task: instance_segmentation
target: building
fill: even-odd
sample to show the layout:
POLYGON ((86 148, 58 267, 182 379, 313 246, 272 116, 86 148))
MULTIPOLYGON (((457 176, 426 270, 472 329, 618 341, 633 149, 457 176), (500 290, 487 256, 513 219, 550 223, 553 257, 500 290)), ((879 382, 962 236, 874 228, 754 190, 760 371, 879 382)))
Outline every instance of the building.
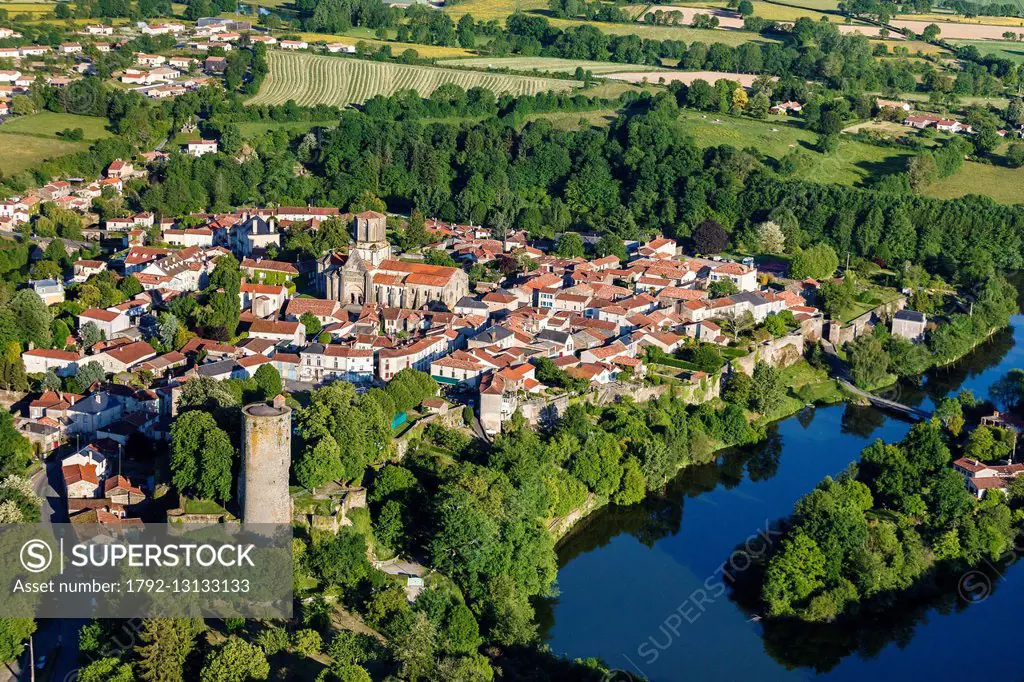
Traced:
POLYGON ((248 524, 290 524, 292 519, 291 500, 288 487, 291 458, 291 409, 285 405, 284 395, 279 395, 270 402, 261 402, 248 405, 243 409, 243 459, 238 491, 244 522, 248 524))
POLYGON ((65 301, 65 293, 63 283, 55 279, 47 279, 45 280, 35 280, 30 282, 31 287, 46 305, 54 305, 65 301))
POLYGON ((927 321, 924 313, 905 309, 896 312, 893 316, 891 326, 891 332, 893 336, 898 336, 909 340, 915 343, 922 341, 925 335, 927 321))
POLYGON ((58 376, 67 376, 77 373, 78 363, 81 359, 79 353, 55 349, 48 349, 36 348, 21 353, 27 374, 43 374, 52 368, 58 376))
POLYGON ((79 332, 86 324, 93 323, 104 334, 106 339, 112 339, 116 334, 130 328, 130 318, 126 315, 120 312, 116 312, 94 308, 90 308, 82 312, 78 317, 78 326, 79 332))
POLYGON ((386 216, 376 212, 368 211, 354 216, 355 245, 350 248, 347 258, 340 262, 335 254, 329 254, 318 262, 318 282, 325 298, 341 301, 345 305, 360 305, 374 303, 388 307, 417 309, 433 302, 440 302, 450 310, 469 293, 468 274, 457 268, 394 260, 386 238, 386 216))
POLYGON ((186 143, 186 152, 193 157, 198 157, 210 153, 217 153, 218 149, 218 143, 214 140, 199 140, 186 143))
POLYGON ((94 498, 98 496, 100 489, 100 485, 95 466, 78 464, 61 467, 65 486, 65 497, 70 498, 94 498))
POLYGON ((980 499, 984 497, 988 490, 996 489, 1006 492, 1010 482, 1024 471, 1024 464, 1012 464, 1000 465, 988 464, 969 458, 960 458, 953 462, 954 470, 964 478, 965 485, 968 491, 980 499))
POLYGON ((374 379, 374 352, 370 349, 359 349, 341 345, 312 343, 299 352, 301 379, 318 383, 334 380, 342 380, 357 384, 369 383, 374 379))

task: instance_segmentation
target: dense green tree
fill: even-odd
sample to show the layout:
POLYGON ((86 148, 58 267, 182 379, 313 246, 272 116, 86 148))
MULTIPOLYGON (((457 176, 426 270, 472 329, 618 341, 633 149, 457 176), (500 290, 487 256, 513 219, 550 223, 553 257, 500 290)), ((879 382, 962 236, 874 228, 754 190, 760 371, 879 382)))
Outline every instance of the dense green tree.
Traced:
POLYGON ((204 498, 225 502, 231 499, 232 479, 232 469, 235 457, 235 450, 227 434, 219 427, 211 414, 201 410, 192 410, 179 415, 171 429, 171 453, 170 464, 173 482, 178 490, 204 498))
POLYGON ((201 682, 244 682, 248 680, 264 680, 268 678, 270 667, 262 650, 254 645, 236 637, 231 637, 221 646, 211 651, 206 657, 200 676, 201 682))

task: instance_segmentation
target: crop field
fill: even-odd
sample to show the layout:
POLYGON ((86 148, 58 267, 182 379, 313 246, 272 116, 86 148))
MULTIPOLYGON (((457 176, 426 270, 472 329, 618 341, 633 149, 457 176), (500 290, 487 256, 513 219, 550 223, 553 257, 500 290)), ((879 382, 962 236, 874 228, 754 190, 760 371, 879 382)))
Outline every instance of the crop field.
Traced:
POLYGON ((547 0, 467 0, 449 6, 445 6, 443 11, 456 17, 466 14, 470 14, 477 20, 502 19, 518 11, 527 12, 534 10, 546 10, 548 6, 547 0))
POLYGON ((818 135, 779 118, 775 118, 759 121, 720 114, 684 110, 680 117, 682 131, 692 136, 698 146, 707 147, 725 144, 741 149, 752 147, 768 157, 780 159, 793 150, 804 150, 804 160, 793 177, 805 180, 858 186, 870 177, 902 169, 908 154, 895 149, 884 148, 852 140, 842 139, 835 153, 826 156, 813 148, 818 135))
POLYGON ((385 45, 389 46, 393 55, 398 55, 407 49, 414 49, 420 57, 441 59, 473 56, 473 52, 459 47, 437 46, 391 41, 384 41, 367 37, 371 32, 358 28, 354 28, 342 33, 332 34, 305 32, 296 33, 302 38, 311 44, 316 42, 333 43, 342 43, 355 46, 362 42, 374 48, 378 48, 385 45))
POLYGON ((0 2, 0 9, 6 10, 11 17, 15 16, 19 14, 44 14, 52 11, 55 3, 47 1, 43 2, 23 1, 17 2, 0 2))
POLYGON ((612 62, 564 59, 553 57, 505 57, 501 58, 485 57, 475 58, 446 60, 438 63, 444 65, 456 67, 462 66, 483 69, 507 69, 515 71, 533 71, 553 73, 574 73, 577 67, 581 67, 595 75, 599 75, 636 70, 636 65, 612 62))
POLYGON ((291 99, 300 105, 326 104, 343 105, 363 102, 376 95, 389 95, 399 90, 414 89, 422 96, 428 95, 441 84, 454 83, 464 88, 485 87, 497 93, 532 94, 549 90, 564 91, 583 85, 577 81, 497 74, 432 67, 405 65, 274 50, 268 53, 270 70, 259 93, 248 102, 252 104, 281 104, 291 99))
POLYGON ((759 76, 754 74, 743 74, 709 71, 648 70, 621 72, 608 74, 609 78, 633 83, 637 83, 682 82, 688 86, 697 80, 703 80, 713 85, 720 80, 726 80, 735 82, 745 87, 751 87, 759 76))
POLYGON ((891 54, 895 54, 897 49, 901 48, 905 48, 911 56, 919 53, 924 55, 950 54, 940 46, 918 40, 886 39, 881 40, 873 40, 872 44, 879 43, 886 45, 891 54))
POLYGON ((1003 33, 1012 30, 1011 26, 990 23, 980 24, 955 22, 946 22, 916 21, 900 19, 894 19, 889 23, 899 28, 908 29, 918 34, 922 33, 925 27, 933 23, 940 28, 940 37, 948 39, 981 40, 1002 40, 1003 33))
POLYGON ((1024 26, 1024 18, 1016 17, 1005 17, 989 16, 967 17, 951 13, 938 13, 912 14, 900 15, 899 19, 918 21, 933 22, 941 27, 943 23, 980 24, 1006 26, 1024 26))
POLYGON ((637 35, 642 39, 671 40, 681 40, 688 43, 699 41, 709 44, 719 42, 732 46, 737 46, 746 42, 774 42, 756 33, 738 30, 696 29, 688 27, 657 26, 640 23, 615 23, 562 19, 549 19, 551 25, 564 30, 569 27, 579 25, 590 25, 609 35, 637 35))

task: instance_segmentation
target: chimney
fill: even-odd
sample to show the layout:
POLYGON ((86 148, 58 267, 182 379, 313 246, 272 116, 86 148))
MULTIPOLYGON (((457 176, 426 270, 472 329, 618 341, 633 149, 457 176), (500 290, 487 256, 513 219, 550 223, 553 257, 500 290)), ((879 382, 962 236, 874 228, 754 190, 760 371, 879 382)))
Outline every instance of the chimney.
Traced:
POLYGON ((272 402, 273 408, 281 409, 285 407, 286 400, 283 394, 279 394, 273 398, 272 402))

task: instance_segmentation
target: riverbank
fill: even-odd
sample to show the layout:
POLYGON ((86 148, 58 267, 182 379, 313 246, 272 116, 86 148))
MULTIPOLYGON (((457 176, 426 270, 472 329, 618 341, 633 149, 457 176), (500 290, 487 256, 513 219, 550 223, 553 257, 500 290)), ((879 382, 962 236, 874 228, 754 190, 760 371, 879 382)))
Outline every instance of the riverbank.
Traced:
MULTIPOLYGON (((808 407, 830 405, 845 402, 862 406, 870 405, 871 401, 843 386, 841 381, 827 372, 814 368, 805 358, 796 363, 781 369, 788 392, 779 409, 768 415, 760 415, 751 423, 762 432, 762 437, 749 445, 755 445, 763 440, 768 427, 797 414, 808 407)), ((611 500, 606 496, 596 496, 591 494, 583 505, 574 509, 564 516, 549 520, 547 527, 557 546, 581 523, 594 513, 608 506, 611 500)), ((987 334, 978 339, 955 358, 941 365, 933 365, 924 373, 918 376, 919 380, 929 371, 952 366, 974 353, 979 347, 989 342, 996 333, 1009 327, 1005 325, 990 328, 987 334)), ((677 475, 687 467, 707 463, 732 446, 719 442, 705 452, 691 453, 691 459, 676 469, 673 476, 677 475)), ((885 386, 868 392, 889 389, 898 384, 898 379, 885 386)))
MULTIPOLYGON (((543 639, 554 653, 571 659, 595 656, 639 679, 641 675, 655 682, 674 682, 684 677, 702 682, 749 678, 801 682, 816 678, 833 682, 925 676, 942 679, 1017 675, 1013 657, 964 658, 961 649, 948 646, 965 632, 986 630, 986 644, 999 649, 1016 647, 1015 624, 1024 595, 1020 562, 984 579, 973 575, 967 598, 944 579, 938 592, 923 593, 916 607, 901 601, 899 611, 870 615, 839 628, 758 622, 721 587, 722 563, 744 538, 755 538, 768 522, 791 514, 794 503, 827 475, 834 476, 858 459, 864 447, 879 439, 888 443, 900 441, 911 428, 910 422, 878 409, 847 404, 797 412, 796 417, 772 423, 766 439, 752 447, 722 451, 711 464, 685 466, 665 490, 632 507, 610 506, 592 515, 559 543, 558 597, 537 605, 543 639)), ((903 401, 929 409, 946 397, 968 390, 981 398, 1012 367, 1024 367, 1024 315, 1012 319, 1012 333, 1000 332, 955 366, 928 373, 918 385, 903 387, 903 401)))
MULTIPOLYGON (((784 379, 792 394, 787 394, 778 409, 766 417, 761 415, 750 423, 761 432, 761 438, 746 445, 755 446, 764 442, 770 426, 789 418, 810 407, 834 405, 845 401, 856 403, 853 396, 842 389, 835 380, 822 370, 816 370, 804 359, 782 370, 784 379), (836 386, 823 389, 817 388, 830 382, 836 386), (801 399, 800 395, 813 396, 812 400, 801 399), (822 375, 828 378, 824 381, 820 380, 822 375), (805 387, 812 389, 804 392, 805 387)), ((593 514, 609 506, 611 498, 590 493, 585 503, 563 516, 548 520, 547 527, 557 546, 571 535, 572 531, 593 514)), ((704 465, 717 459, 723 452, 735 447, 719 441, 704 441, 710 446, 695 454, 691 452, 691 459, 675 469, 670 478, 677 476, 688 467, 704 465)), ((644 498, 650 497, 654 492, 650 490, 644 498)))

